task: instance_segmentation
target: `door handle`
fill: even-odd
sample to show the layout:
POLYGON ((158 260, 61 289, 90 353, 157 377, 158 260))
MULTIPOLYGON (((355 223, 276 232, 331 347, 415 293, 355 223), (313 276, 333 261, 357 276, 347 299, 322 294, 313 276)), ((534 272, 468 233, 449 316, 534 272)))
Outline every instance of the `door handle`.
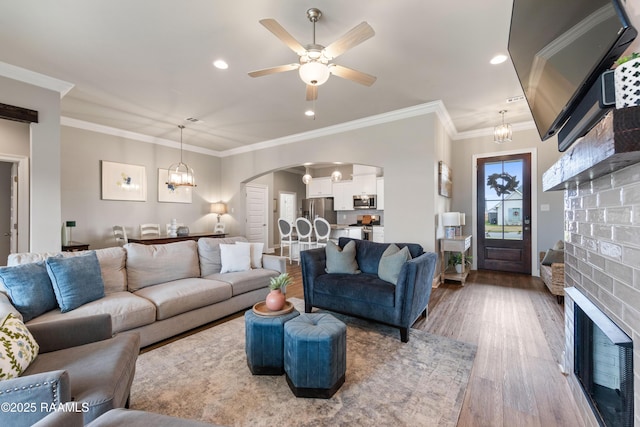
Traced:
POLYGON ((10 232, 6 232, 8 233, 4 233, 3 236, 10 236, 13 234, 10 232))

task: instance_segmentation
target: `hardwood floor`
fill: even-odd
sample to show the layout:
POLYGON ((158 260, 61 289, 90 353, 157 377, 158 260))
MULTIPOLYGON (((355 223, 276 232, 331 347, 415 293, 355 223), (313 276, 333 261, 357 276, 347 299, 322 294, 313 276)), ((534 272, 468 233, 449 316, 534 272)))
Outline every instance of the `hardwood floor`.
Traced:
MULTIPOLYGON (((567 383, 558 366, 564 347, 564 309, 548 291, 540 279, 523 275, 485 271, 472 271, 464 287, 457 283, 446 283, 433 290, 429 305, 428 319, 419 319, 413 327, 427 332, 478 345, 478 349, 458 424, 458 426, 578 426, 584 425, 567 383)), ((295 282, 287 288, 287 297, 303 298, 302 284, 300 268, 294 263, 287 268, 295 282)))

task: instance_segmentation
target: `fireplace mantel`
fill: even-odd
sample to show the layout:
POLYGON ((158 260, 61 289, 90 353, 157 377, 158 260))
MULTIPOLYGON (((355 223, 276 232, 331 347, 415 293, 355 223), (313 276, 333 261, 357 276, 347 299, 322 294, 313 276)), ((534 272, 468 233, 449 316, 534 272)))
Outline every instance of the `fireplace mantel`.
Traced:
POLYGON ((579 183, 589 181, 624 168, 640 161, 640 106, 612 110, 612 111, 598 124, 564 153, 562 157, 543 174, 542 182, 544 191, 563 190, 569 187, 571 183, 579 183))

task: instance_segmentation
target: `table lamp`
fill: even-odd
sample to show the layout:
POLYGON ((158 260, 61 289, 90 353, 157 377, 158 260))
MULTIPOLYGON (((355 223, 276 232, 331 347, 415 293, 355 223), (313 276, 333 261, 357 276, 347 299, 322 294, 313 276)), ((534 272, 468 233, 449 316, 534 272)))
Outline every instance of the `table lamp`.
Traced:
POLYGON ((73 229, 76 225, 76 221, 66 221, 66 226, 68 229, 68 241, 69 245, 73 240, 72 237, 72 227, 73 229))
POLYGON ((460 225, 460 212, 446 212, 442 214, 442 224, 445 228, 445 238, 449 239, 456 237, 456 230, 460 225))

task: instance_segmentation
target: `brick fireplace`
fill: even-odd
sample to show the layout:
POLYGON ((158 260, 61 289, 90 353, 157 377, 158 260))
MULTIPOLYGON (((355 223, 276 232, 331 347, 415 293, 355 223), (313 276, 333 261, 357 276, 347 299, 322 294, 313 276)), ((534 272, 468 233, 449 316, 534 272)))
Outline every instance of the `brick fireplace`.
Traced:
MULTIPOLYGON (((564 190, 565 224, 565 286, 574 288, 576 300, 589 300, 596 312, 601 312, 635 343, 632 358, 632 374, 634 415, 631 421, 636 427, 640 427, 640 311, 640 107, 630 107, 613 111, 566 152, 543 176, 543 190, 564 190)), ((578 379, 574 373, 574 362, 581 359, 574 354, 574 342, 581 339, 574 336, 575 305, 571 295, 565 295, 565 347, 563 367, 575 400, 582 411, 586 425, 597 427, 599 423, 578 379)))

